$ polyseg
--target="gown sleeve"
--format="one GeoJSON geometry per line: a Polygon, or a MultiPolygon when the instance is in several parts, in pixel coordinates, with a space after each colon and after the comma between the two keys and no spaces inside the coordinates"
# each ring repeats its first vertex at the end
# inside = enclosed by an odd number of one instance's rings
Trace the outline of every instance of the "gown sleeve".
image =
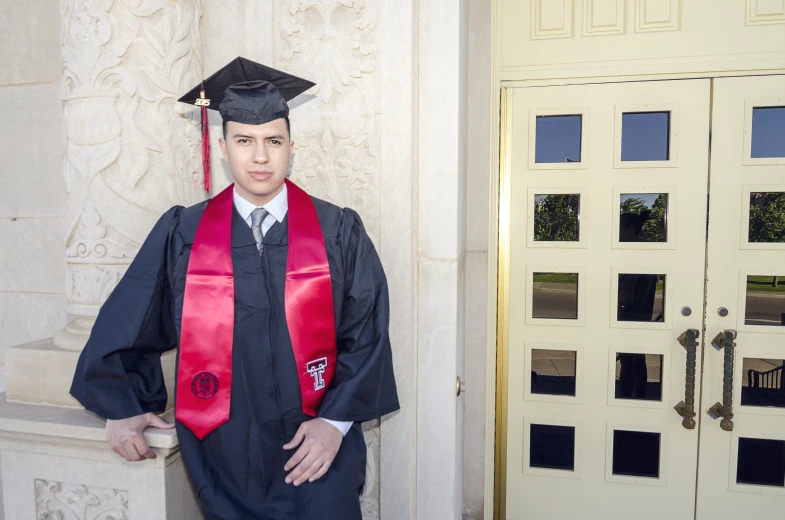
{"type": "Polygon", "coordinates": [[[160,360],[162,353],[177,347],[177,334],[172,319],[171,305],[172,297],[167,274],[170,267],[174,239],[178,231],[181,206],[175,206],[161,217],[150,233],[127,271],[100,310],[88,341],[78,360],[70,392],[85,408],[106,419],[121,419],[149,412],[160,412],[165,410],[167,395],[160,360]]]}
{"type": "Polygon", "coordinates": [[[358,215],[354,211],[346,209],[341,230],[341,241],[345,263],[345,293],[340,323],[336,323],[337,339],[337,365],[333,384],[326,394],[319,411],[319,417],[337,421],[351,421],[360,422],[375,419],[399,409],[396,385],[394,377],[389,332],[389,298],[387,282],[379,257],[358,215]]]}

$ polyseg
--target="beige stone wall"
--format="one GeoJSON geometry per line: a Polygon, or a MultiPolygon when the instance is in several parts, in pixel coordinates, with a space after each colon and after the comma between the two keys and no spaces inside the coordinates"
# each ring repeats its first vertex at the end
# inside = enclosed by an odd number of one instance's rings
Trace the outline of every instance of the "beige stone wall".
{"type": "Polygon", "coordinates": [[[482,519],[484,502],[486,382],[487,324],[489,190],[490,173],[488,167],[490,148],[491,29],[491,0],[471,0],[469,4],[469,37],[467,145],[467,236],[465,333],[466,337],[465,359],[467,391],[465,397],[463,498],[463,519],[468,520],[482,519]]]}
{"type": "Polygon", "coordinates": [[[60,14],[57,1],[31,0],[27,2],[0,1],[0,47],[2,54],[0,65],[0,95],[3,115],[0,130],[0,245],[0,318],[0,363],[4,362],[5,347],[52,335],[65,324],[65,309],[62,217],[65,210],[66,194],[62,171],[63,149],[64,145],[60,88],[60,14]]]}

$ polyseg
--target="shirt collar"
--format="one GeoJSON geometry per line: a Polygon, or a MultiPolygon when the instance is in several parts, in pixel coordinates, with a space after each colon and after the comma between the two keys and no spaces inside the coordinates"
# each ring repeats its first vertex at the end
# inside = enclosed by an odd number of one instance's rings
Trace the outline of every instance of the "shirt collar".
{"type": "MultiPolygon", "coordinates": [[[[284,184],[282,191],[268,203],[262,206],[268,213],[274,217],[277,222],[282,223],[288,210],[287,186],[284,184]]],[[[254,209],[258,207],[238,194],[235,186],[233,189],[233,199],[235,207],[242,218],[247,221],[254,209]]]]}

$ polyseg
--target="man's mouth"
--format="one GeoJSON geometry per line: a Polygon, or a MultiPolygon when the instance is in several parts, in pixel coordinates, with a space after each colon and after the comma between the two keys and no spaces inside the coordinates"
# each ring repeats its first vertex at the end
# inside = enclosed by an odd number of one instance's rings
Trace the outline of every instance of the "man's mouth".
{"type": "Polygon", "coordinates": [[[263,171],[251,171],[253,172],[249,172],[249,174],[253,179],[258,180],[265,180],[269,179],[272,175],[272,173],[271,172],[263,171]]]}

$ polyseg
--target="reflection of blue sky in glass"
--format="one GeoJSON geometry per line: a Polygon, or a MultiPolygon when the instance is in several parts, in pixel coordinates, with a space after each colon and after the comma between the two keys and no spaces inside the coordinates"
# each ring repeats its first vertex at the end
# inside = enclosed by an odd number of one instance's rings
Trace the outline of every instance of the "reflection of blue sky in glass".
{"type": "Polygon", "coordinates": [[[622,140],[621,161],[664,161],[669,159],[669,138],[670,130],[669,126],[670,112],[648,112],[644,113],[622,113],[622,140]]]}
{"type": "Polygon", "coordinates": [[[582,117],[578,115],[565,115],[563,116],[537,116],[536,121],[535,156],[535,163],[559,163],[566,162],[565,155],[571,162],[581,162],[581,131],[582,117]]]}
{"type": "Polygon", "coordinates": [[[659,192],[654,194],[622,194],[620,198],[622,204],[623,203],[632,198],[640,199],[646,204],[648,209],[652,209],[655,200],[660,196],[659,192]]]}
{"type": "Polygon", "coordinates": [[[751,151],[751,158],[760,158],[785,157],[785,107],[758,107],[753,109],[751,151]]]}

